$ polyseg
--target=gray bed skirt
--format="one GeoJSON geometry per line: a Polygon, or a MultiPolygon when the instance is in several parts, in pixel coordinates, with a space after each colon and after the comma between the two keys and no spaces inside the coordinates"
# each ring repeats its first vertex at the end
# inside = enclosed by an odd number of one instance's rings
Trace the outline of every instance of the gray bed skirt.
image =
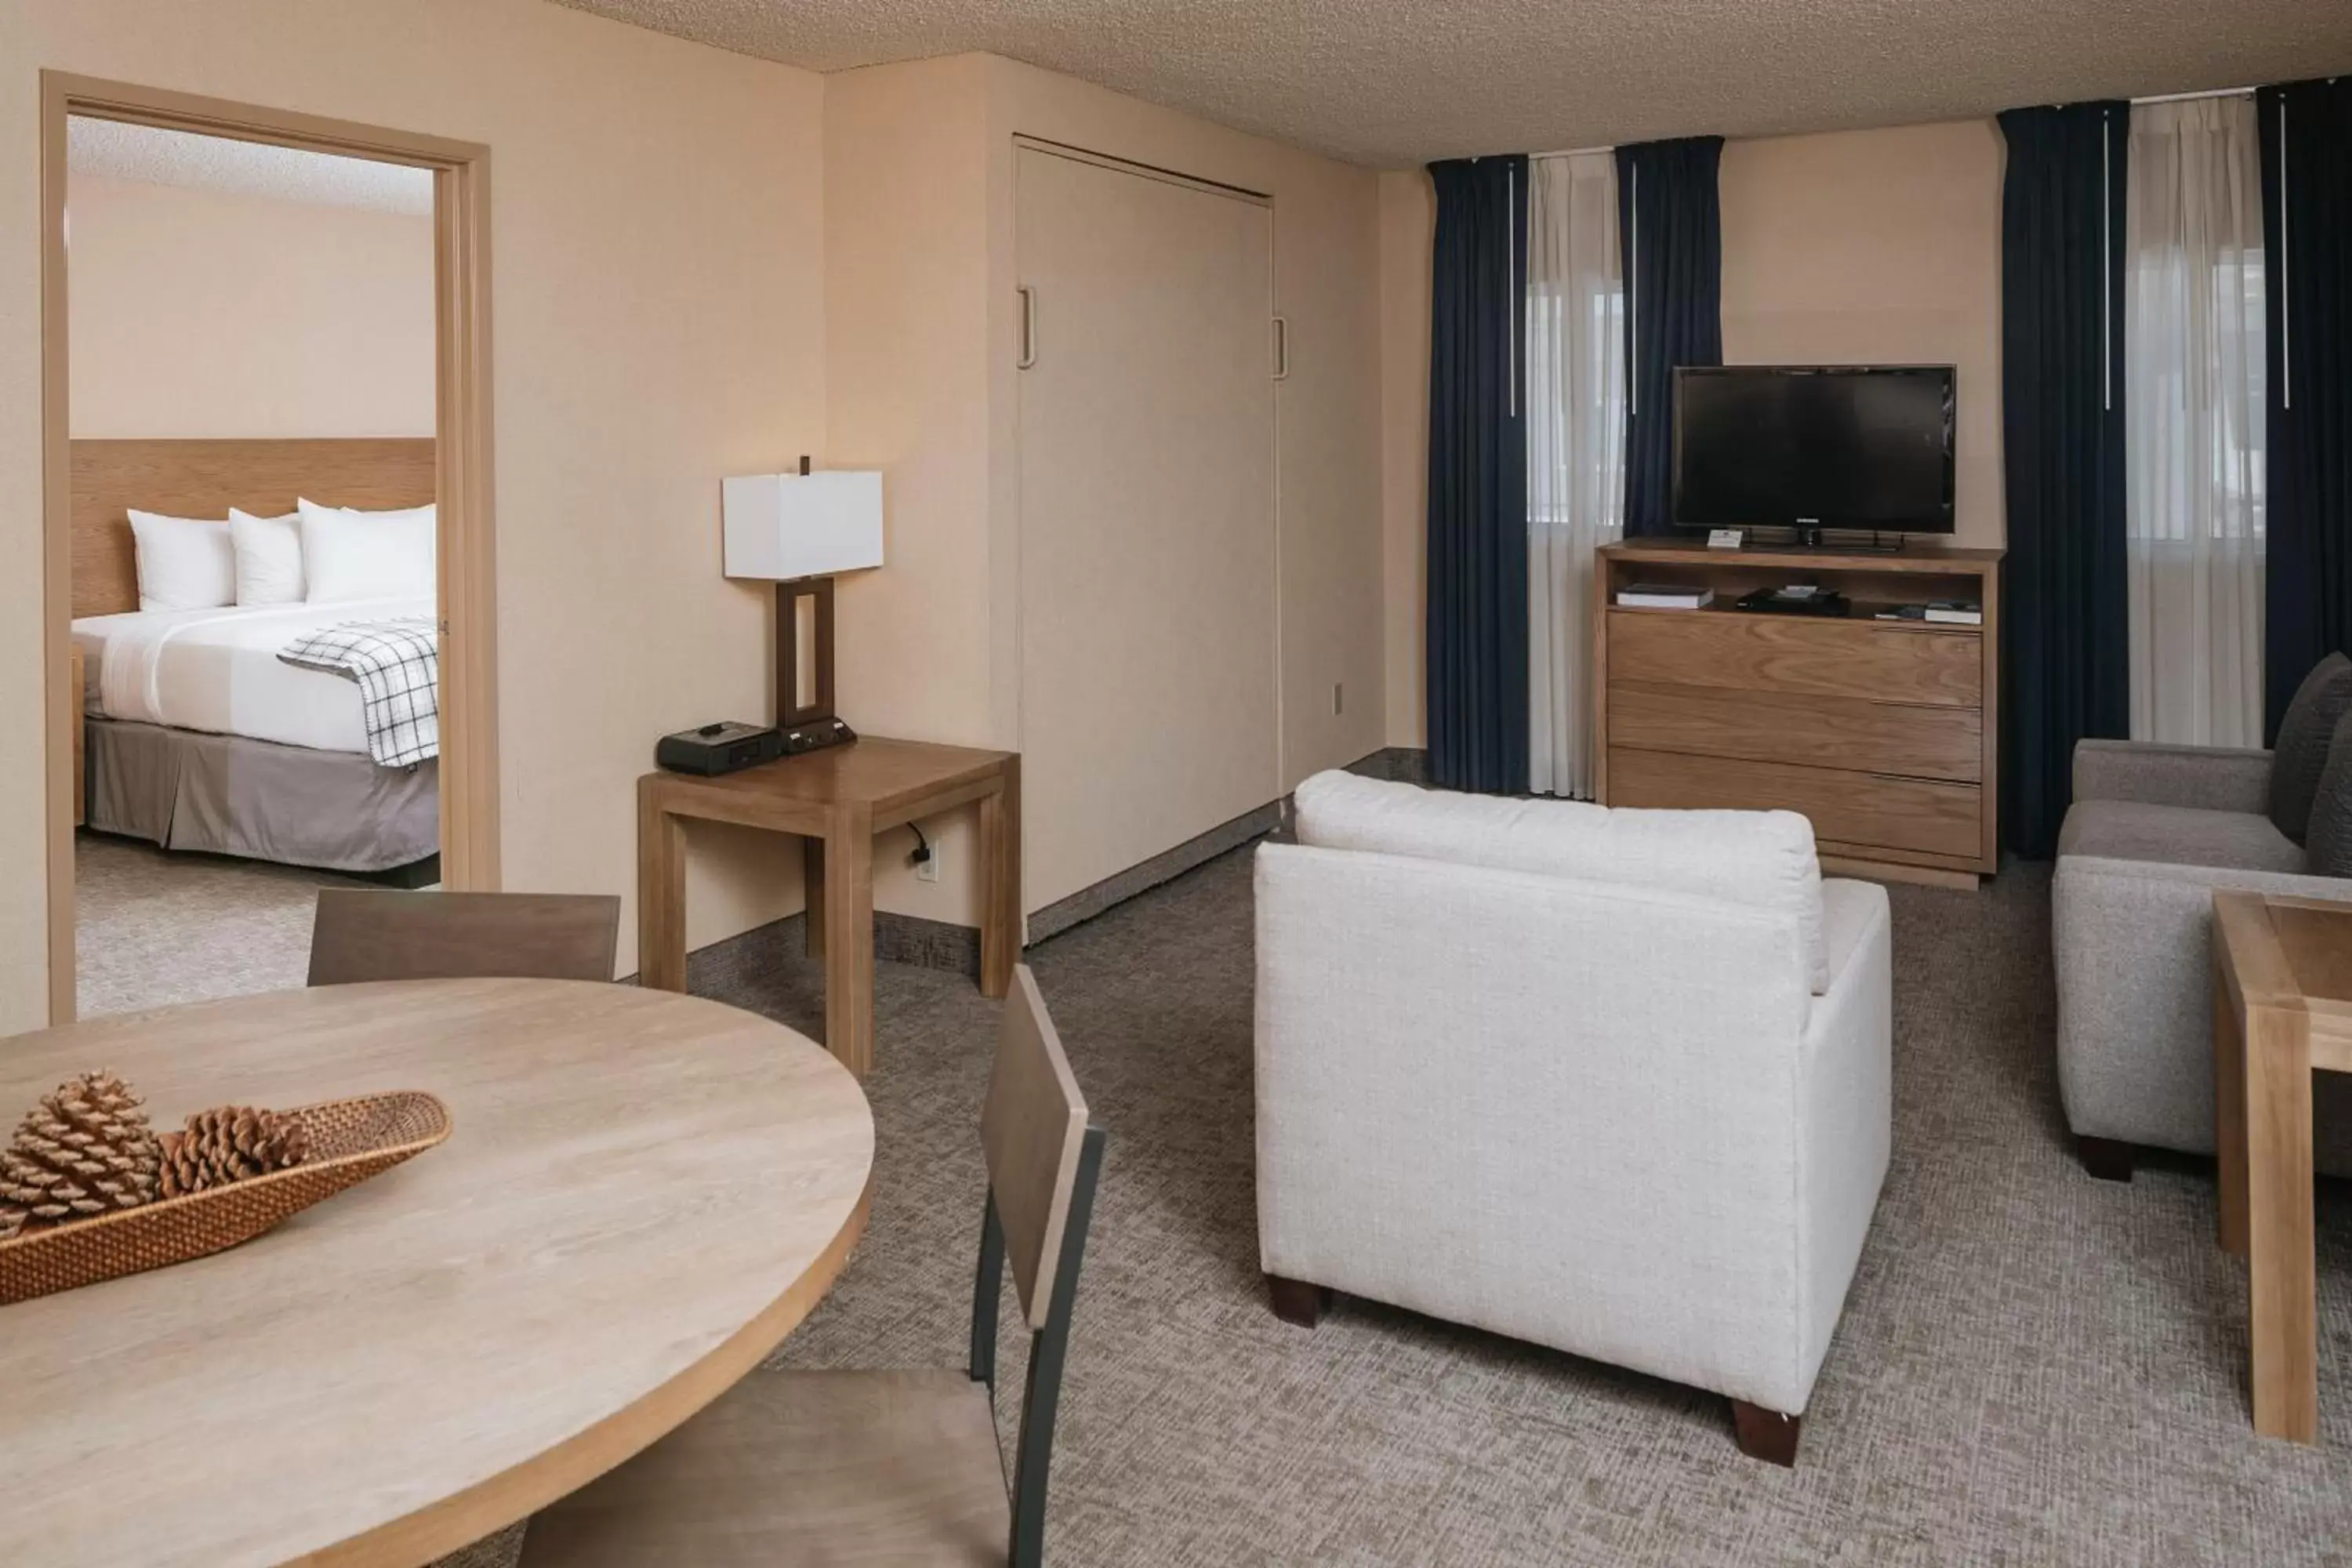
{"type": "Polygon", "coordinates": [[[251,739],[86,717],[86,821],[92,829],[144,838],[170,849],[202,851],[345,872],[373,873],[414,863],[438,853],[437,759],[404,768],[383,768],[364,754],[313,750],[251,739]]]}

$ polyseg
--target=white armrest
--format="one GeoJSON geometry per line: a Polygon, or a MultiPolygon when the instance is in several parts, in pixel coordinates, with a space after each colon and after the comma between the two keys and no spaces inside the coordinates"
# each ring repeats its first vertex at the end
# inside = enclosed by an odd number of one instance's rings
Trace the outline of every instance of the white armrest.
{"type": "Polygon", "coordinates": [[[1797,1381],[1809,1394],[1841,1311],[1888,1166],[1891,1122],[1891,911],[1885,889],[1872,883],[1831,879],[1823,884],[1826,932],[1833,978],[1829,992],[1812,1000],[1801,1057],[1799,1168],[1801,1363],[1797,1381]]]}

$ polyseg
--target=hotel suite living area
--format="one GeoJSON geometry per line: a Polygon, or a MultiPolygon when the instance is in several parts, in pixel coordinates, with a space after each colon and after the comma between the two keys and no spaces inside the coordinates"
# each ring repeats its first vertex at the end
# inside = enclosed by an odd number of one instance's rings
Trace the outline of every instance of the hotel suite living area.
{"type": "MultiPolygon", "coordinates": [[[[0,1446],[35,1483],[0,1521],[8,1563],[2338,1563],[2352,1548],[2352,15],[2314,4],[1495,5],[788,5],[771,0],[0,0],[0,1446]],[[268,731],[268,685],[232,668],[173,712],[91,710],[81,565],[104,551],[134,600],[172,568],[132,512],[184,522],[226,576],[174,614],[245,626],[240,543],[333,584],[363,531],[429,610],[404,697],[438,724],[431,889],[360,882],[387,866],[198,836],[197,757],[321,772],[238,819],[265,822],[415,765],[268,731]],[[109,196],[190,205],[277,153],[396,170],[434,284],[408,288],[433,397],[289,425],[131,373],[104,429],[85,421],[110,347],[161,341],[230,244],[105,298],[109,196]],[[139,725],[181,781],[142,847],[97,795],[139,725]],[[175,893],[169,916],[110,921],[89,865],[133,854],[175,893]],[[94,169],[87,128],[249,149],[94,169]],[[94,445],[170,447],[91,480],[94,445]],[[356,472],[303,443],[375,443],[356,472]]],[[[331,301],[367,258],[293,237],[284,290],[331,301]]],[[[329,588],[299,614],[348,641],[412,616],[329,588]]],[[[246,638],[274,679],[295,633],[246,638]]]]}

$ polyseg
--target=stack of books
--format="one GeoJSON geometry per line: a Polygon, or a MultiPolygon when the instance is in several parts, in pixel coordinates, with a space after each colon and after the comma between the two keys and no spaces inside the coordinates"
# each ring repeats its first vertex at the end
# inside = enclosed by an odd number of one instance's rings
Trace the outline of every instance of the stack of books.
{"type": "Polygon", "coordinates": [[[1615,604],[1626,607],[1691,609],[1702,608],[1713,602],[1714,595],[1712,588],[1643,584],[1633,584],[1619,589],[1615,604]]]}
{"type": "Polygon", "coordinates": [[[1874,618],[1894,621],[1922,621],[1929,624],[1981,626],[1983,618],[1980,604],[1970,601],[1948,600],[1931,602],[1922,605],[1904,605],[1878,613],[1874,618]]]}

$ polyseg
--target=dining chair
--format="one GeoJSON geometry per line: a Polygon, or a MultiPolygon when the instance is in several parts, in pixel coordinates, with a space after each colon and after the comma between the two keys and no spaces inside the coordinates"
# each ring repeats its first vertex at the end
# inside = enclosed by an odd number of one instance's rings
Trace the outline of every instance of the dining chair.
{"type": "Polygon", "coordinates": [[[317,897],[307,983],[313,986],[369,981],[441,978],[506,977],[612,981],[621,901],[614,896],[353,889],[322,889],[317,897]]]}
{"type": "Polygon", "coordinates": [[[1037,1566],[1043,1563],[1047,1475],[1074,1301],[1106,1134],[1093,1127],[1029,968],[1015,967],[980,1126],[987,1179],[967,1368],[938,1371],[755,1371],[663,1440],[537,1516],[526,1533],[521,1568],[733,1568],[743,1565],[870,1563],[1037,1566]],[[1032,1341],[1009,1497],[994,1414],[997,1306],[1007,1263],[1032,1341]]]}

